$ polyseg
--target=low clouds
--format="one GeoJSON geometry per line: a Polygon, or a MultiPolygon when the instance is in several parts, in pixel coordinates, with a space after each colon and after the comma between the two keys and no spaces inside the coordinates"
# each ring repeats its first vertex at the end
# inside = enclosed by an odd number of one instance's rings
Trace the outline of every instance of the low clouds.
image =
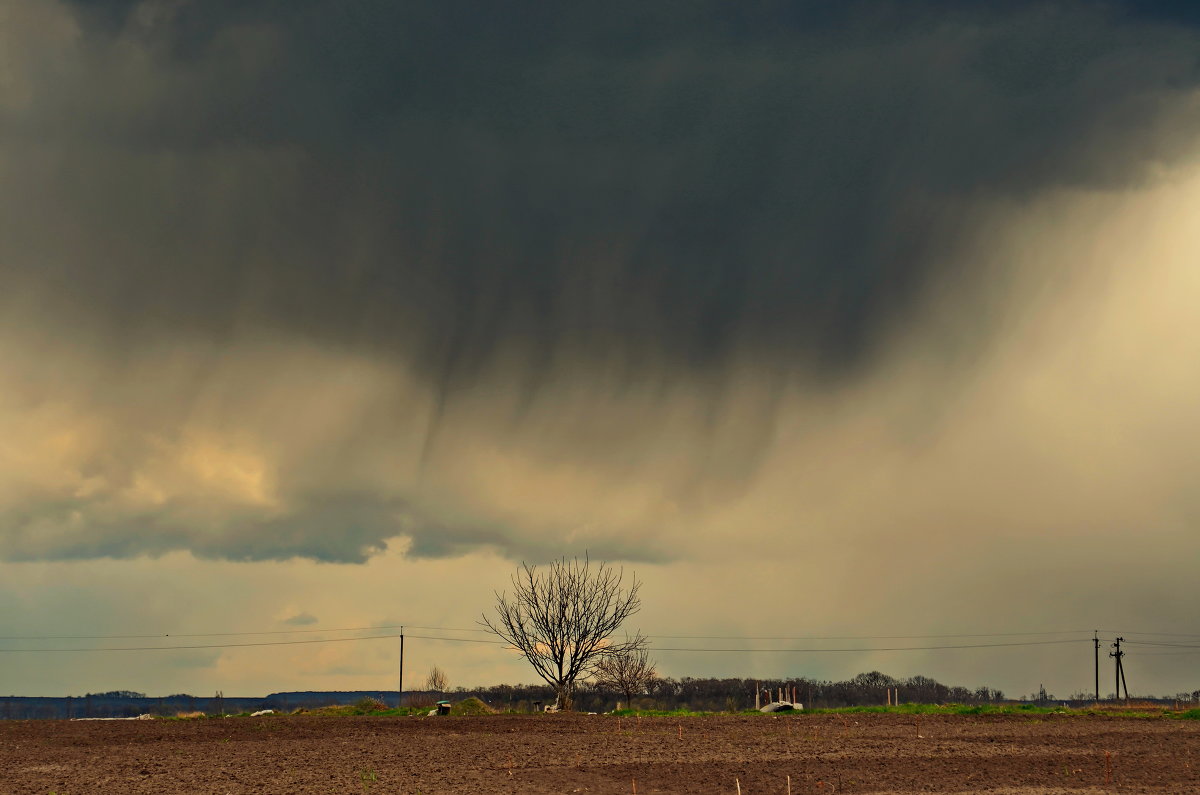
{"type": "Polygon", "coordinates": [[[1162,196],[1185,196],[1196,138],[1197,32],[1170,16],[1134,14],[1120,4],[927,4],[909,11],[875,3],[771,5],[662,14],[638,6],[593,16],[523,4],[492,12],[457,4],[45,3],[6,0],[13,40],[0,107],[0,388],[0,558],[19,561],[191,553],[212,559],[362,562],[391,545],[414,557],[458,556],[477,549],[536,560],[588,548],[595,556],[659,562],[714,553],[738,538],[862,542],[891,533],[931,544],[974,526],[974,539],[1080,536],[1192,515],[1177,477],[1193,428],[1174,396],[1192,385],[1173,368],[1190,325],[1162,327],[1163,307],[1195,287],[1162,240],[1188,245],[1162,196]]]}
{"type": "Polygon", "coordinates": [[[300,612],[283,619],[282,623],[291,626],[308,626],[318,623],[317,618],[311,614],[306,612],[300,612]]]}

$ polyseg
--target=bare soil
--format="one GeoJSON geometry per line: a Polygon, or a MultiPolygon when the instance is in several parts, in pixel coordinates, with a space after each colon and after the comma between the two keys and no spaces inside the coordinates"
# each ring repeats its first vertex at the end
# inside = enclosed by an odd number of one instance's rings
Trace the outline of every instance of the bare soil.
{"type": "Polygon", "coordinates": [[[609,716],[349,717],[278,716],[170,721],[0,721],[0,793],[79,795],[89,793],[633,793],[707,793],[786,793],[789,775],[793,793],[968,792],[1200,792],[1200,722],[1119,717],[1045,716],[925,716],[875,715],[724,716],[634,719],[609,716]]]}

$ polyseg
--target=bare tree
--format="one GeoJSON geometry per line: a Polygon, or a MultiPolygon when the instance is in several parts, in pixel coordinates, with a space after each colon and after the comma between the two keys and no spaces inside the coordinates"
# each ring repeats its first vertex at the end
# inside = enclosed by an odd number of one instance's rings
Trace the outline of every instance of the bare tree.
{"type": "Polygon", "coordinates": [[[431,668],[426,679],[425,686],[426,690],[440,693],[444,693],[448,685],[448,680],[444,671],[434,664],[431,668]]]}
{"type": "Polygon", "coordinates": [[[654,662],[650,660],[648,649],[644,648],[635,648],[623,653],[604,656],[595,666],[594,675],[597,687],[622,693],[625,697],[626,706],[631,707],[634,696],[646,693],[656,680],[657,676],[654,662]]]}
{"type": "Polygon", "coordinates": [[[524,563],[512,579],[514,596],[496,592],[495,619],[484,614],[482,624],[521,652],[541,678],[555,689],[558,709],[571,710],[576,683],[592,674],[601,661],[645,648],[647,640],[639,633],[621,643],[613,643],[611,636],[627,618],[640,609],[639,583],[634,576],[627,590],[622,588],[623,574],[604,563],[593,569],[586,555],[583,560],[563,558],[550,564],[544,571],[524,563]]]}

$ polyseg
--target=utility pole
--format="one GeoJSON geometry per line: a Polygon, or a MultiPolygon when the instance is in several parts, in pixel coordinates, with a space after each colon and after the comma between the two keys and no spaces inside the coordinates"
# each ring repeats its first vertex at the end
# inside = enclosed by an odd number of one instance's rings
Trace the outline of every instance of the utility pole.
{"type": "Polygon", "coordinates": [[[402,707],[403,695],[403,680],[404,658],[404,629],[402,625],[400,628],[400,653],[399,670],[398,693],[398,708],[402,707]]]}
{"type": "MultiPolygon", "coordinates": [[[[1112,646],[1116,649],[1108,655],[1115,659],[1115,697],[1120,699],[1121,687],[1125,680],[1123,669],[1122,659],[1125,653],[1121,650],[1120,645],[1124,639],[1118,636],[1112,646]]],[[[1127,684],[1125,690],[1125,699],[1128,700],[1127,684]]]]}
{"type": "MultiPolygon", "coordinates": [[[[1118,664],[1121,680],[1125,695],[1126,705],[1128,707],[1129,695],[1125,675],[1124,673],[1123,660],[1118,657],[1118,664]]],[[[1120,656],[1123,657],[1125,653],[1123,651],[1120,656]]]]}
{"type": "Polygon", "coordinates": [[[1098,637],[1098,631],[1094,630],[1094,657],[1095,679],[1095,700],[1099,702],[1099,655],[1100,643],[1098,637]]]}

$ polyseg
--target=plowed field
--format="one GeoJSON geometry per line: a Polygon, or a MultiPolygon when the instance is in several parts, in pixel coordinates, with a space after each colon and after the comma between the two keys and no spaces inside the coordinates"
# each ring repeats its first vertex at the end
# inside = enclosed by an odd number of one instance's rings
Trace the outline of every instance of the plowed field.
{"type": "Polygon", "coordinates": [[[624,719],[607,716],[510,716],[421,718],[277,716],[176,721],[0,721],[0,792],[75,795],[91,793],[599,793],[683,793],[786,793],[811,793],[948,792],[1200,792],[1200,721],[1070,716],[924,717],[881,715],[730,716],[624,719]]]}

